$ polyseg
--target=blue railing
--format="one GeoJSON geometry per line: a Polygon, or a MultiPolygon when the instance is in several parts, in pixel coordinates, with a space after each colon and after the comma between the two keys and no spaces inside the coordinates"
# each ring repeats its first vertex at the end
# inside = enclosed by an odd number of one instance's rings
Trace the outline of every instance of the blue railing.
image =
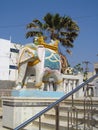
{"type": "Polygon", "coordinates": [[[67,98],[72,95],[79,90],[92,81],[97,77],[98,77],[98,74],[95,75],[80,85],[78,86],[74,89],[59,99],[55,102],[50,104],[51,105],[47,106],[48,107],[44,109],[38,113],[34,116],[29,119],[15,128],[14,130],[19,130],[23,128],[32,122],[36,119],[40,117],[45,113],[56,106],[57,105],[61,102],[67,98]]]}

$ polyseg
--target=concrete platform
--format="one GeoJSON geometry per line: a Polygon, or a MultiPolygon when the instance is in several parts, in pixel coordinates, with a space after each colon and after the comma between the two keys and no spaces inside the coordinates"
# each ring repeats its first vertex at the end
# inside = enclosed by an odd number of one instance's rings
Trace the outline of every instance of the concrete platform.
{"type": "Polygon", "coordinates": [[[19,90],[12,90],[11,95],[11,96],[16,97],[35,97],[40,98],[38,97],[43,98],[59,98],[63,96],[64,96],[65,93],[64,92],[54,91],[46,91],[38,90],[26,89],[23,89],[19,90]]]}
{"type": "Polygon", "coordinates": [[[47,107],[49,105],[54,102],[58,99],[60,98],[54,97],[56,98],[51,97],[53,98],[46,97],[48,98],[44,97],[45,98],[39,97],[23,97],[25,96],[21,97],[22,96],[18,97],[10,96],[12,97],[4,97],[6,96],[2,97],[2,102],[3,106],[2,104],[3,114],[2,125],[7,128],[12,129],[16,128],[19,125],[39,112],[40,111],[47,107]]]}

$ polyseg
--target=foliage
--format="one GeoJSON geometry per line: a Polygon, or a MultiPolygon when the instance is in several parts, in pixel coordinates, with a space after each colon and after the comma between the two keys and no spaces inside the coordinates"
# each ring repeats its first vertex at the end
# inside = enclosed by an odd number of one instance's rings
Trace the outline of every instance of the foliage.
{"type": "Polygon", "coordinates": [[[83,68],[81,64],[80,63],[76,65],[72,68],[75,70],[72,70],[76,73],[79,72],[83,73],[83,68]]]}
{"type": "Polygon", "coordinates": [[[60,16],[58,13],[53,15],[54,14],[47,13],[44,17],[42,23],[40,20],[36,19],[35,19],[30,23],[27,25],[27,29],[29,29],[29,30],[26,34],[26,38],[32,37],[34,38],[36,36],[44,36],[45,40],[47,37],[50,38],[52,40],[59,40],[62,45],[67,48],[68,49],[66,49],[69,53],[68,48],[72,48],[74,46],[73,43],[76,38],[77,37],[79,32],[79,28],[77,24],[72,20],[73,19],[68,16],[60,16]]]}

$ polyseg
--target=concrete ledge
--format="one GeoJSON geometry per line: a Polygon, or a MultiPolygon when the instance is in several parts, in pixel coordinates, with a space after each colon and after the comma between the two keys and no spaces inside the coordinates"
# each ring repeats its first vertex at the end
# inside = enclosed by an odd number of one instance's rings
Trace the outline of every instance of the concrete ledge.
{"type": "Polygon", "coordinates": [[[50,104],[54,102],[58,99],[64,95],[64,93],[63,92],[53,91],[48,91],[36,90],[26,89],[22,89],[20,90],[12,90],[11,95],[10,97],[2,97],[2,102],[3,114],[3,118],[2,123],[4,127],[8,128],[13,129],[19,125],[33,116],[42,110],[50,104]]]}
{"type": "Polygon", "coordinates": [[[64,92],[52,91],[46,91],[38,90],[26,89],[22,89],[20,90],[12,90],[11,96],[18,97],[43,97],[41,98],[48,97],[53,98],[57,97],[61,98],[60,97],[64,96],[64,92]]]}
{"type": "Polygon", "coordinates": [[[52,98],[46,97],[48,98],[42,97],[15,97],[11,96],[13,97],[2,97],[2,103],[3,113],[2,126],[10,129],[13,129],[19,125],[33,116],[42,110],[50,104],[54,102],[59,98],[55,97],[57,98],[52,98]]]}

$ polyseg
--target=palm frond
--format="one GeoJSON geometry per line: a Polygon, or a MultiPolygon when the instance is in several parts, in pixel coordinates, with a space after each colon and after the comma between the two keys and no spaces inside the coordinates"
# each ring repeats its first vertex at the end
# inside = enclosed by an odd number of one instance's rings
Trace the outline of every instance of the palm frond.
{"type": "Polygon", "coordinates": [[[26,33],[26,38],[37,36],[40,36],[44,34],[41,32],[34,31],[30,31],[26,33]]]}
{"type": "Polygon", "coordinates": [[[51,29],[53,27],[52,18],[53,20],[53,15],[49,13],[47,13],[45,17],[44,15],[43,21],[44,20],[46,24],[47,22],[47,24],[51,29]]]}
{"type": "Polygon", "coordinates": [[[70,49],[66,49],[66,52],[71,55],[72,53],[72,52],[70,49]]]}
{"type": "Polygon", "coordinates": [[[37,28],[39,27],[34,24],[35,23],[30,23],[27,25],[27,29],[36,28],[37,28]]]}
{"type": "Polygon", "coordinates": [[[43,25],[41,21],[37,19],[34,19],[33,21],[38,27],[42,28],[42,24],[43,25]]]}
{"type": "Polygon", "coordinates": [[[53,40],[57,39],[58,40],[59,40],[62,45],[66,48],[66,47],[71,48],[74,46],[73,43],[77,36],[78,36],[79,32],[79,28],[76,22],[72,20],[72,18],[68,16],[60,16],[58,13],[54,15],[50,13],[48,13],[44,16],[43,20],[44,22],[39,21],[41,20],[36,19],[32,20],[34,21],[28,25],[27,28],[32,29],[30,28],[34,29],[32,30],[26,34],[27,39],[29,37],[39,36],[40,35],[47,36],[48,33],[49,38],[51,38],[53,40]]]}
{"type": "Polygon", "coordinates": [[[63,46],[73,48],[73,45],[69,39],[59,38],[60,41],[63,46]]]}

